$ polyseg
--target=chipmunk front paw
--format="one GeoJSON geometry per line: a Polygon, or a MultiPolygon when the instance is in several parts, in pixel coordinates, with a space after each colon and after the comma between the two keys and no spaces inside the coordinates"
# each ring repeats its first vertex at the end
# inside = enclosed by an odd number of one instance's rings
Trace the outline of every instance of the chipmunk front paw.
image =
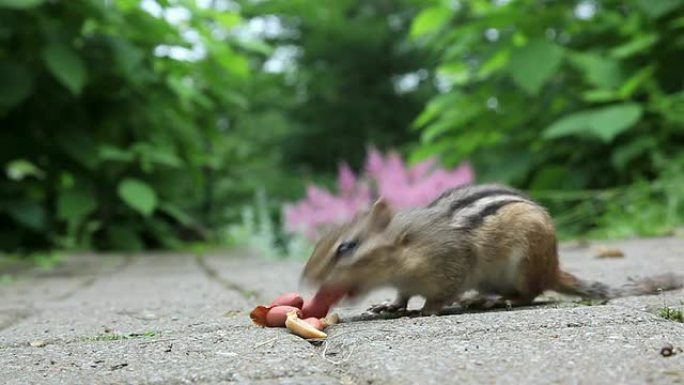
{"type": "Polygon", "coordinates": [[[406,312],[407,310],[405,305],[403,306],[390,301],[387,301],[379,304],[371,305],[366,311],[377,314],[384,313],[397,313],[406,312]]]}

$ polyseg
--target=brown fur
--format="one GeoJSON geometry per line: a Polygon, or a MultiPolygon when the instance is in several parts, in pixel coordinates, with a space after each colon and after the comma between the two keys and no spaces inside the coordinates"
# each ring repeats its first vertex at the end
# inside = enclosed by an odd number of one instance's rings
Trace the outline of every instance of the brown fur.
{"type": "Polygon", "coordinates": [[[553,222],[545,210],[527,203],[514,203],[500,209],[497,215],[490,216],[479,229],[474,237],[474,241],[478,246],[480,258],[486,259],[495,256],[506,260],[516,250],[526,250],[525,256],[521,262],[521,273],[516,293],[512,293],[511,297],[530,301],[547,289],[553,288],[558,275],[559,264],[556,250],[557,244],[553,222]]]}
{"type": "MultiPolygon", "coordinates": [[[[347,287],[351,292],[364,293],[381,286],[390,286],[398,289],[399,295],[390,307],[394,309],[404,307],[411,296],[418,295],[427,298],[423,313],[435,314],[444,306],[458,300],[465,291],[473,289],[484,295],[496,294],[505,298],[527,303],[546,290],[592,298],[612,298],[616,296],[652,293],[656,288],[673,289],[682,287],[684,278],[672,275],[655,277],[632,283],[621,288],[613,289],[601,283],[582,280],[559,269],[556,233],[551,217],[542,207],[526,198],[510,200],[486,213],[500,196],[487,196],[493,200],[482,202],[482,211],[476,206],[470,206],[466,214],[450,214],[448,202],[439,202],[425,208],[396,213],[382,200],[377,201],[371,211],[359,214],[350,223],[332,230],[319,241],[302,274],[303,280],[320,285],[334,285],[347,287]],[[336,252],[341,242],[355,241],[358,245],[354,250],[343,255],[336,252]],[[475,218],[471,227],[467,226],[468,214],[475,218]]],[[[508,199],[505,191],[501,196],[508,199]]]]}

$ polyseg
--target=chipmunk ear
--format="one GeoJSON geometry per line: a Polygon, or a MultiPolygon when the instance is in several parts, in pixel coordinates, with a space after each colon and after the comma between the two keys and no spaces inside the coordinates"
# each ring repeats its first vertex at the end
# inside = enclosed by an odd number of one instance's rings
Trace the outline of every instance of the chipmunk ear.
{"type": "Polygon", "coordinates": [[[373,230],[380,231],[385,229],[393,217],[394,213],[385,199],[381,197],[373,205],[370,215],[370,223],[373,230]]]}

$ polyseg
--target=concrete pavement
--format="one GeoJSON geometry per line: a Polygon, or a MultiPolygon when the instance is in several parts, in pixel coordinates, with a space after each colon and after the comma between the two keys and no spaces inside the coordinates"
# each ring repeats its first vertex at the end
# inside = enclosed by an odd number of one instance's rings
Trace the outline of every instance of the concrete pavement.
{"type": "MultiPolygon", "coordinates": [[[[0,284],[0,384],[21,384],[409,384],[477,383],[482,384],[684,384],[684,354],[676,350],[684,347],[684,324],[663,319],[656,314],[662,306],[679,306],[684,297],[682,290],[657,295],[624,298],[593,306],[551,294],[546,299],[561,301],[525,308],[462,313],[445,316],[353,321],[369,304],[391,298],[392,291],[379,291],[358,304],[339,307],[336,311],[347,321],[328,328],[329,340],[316,346],[279,328],[260,328],[252,325],[247,314],[255,304],[265,303],[282,292],[295,290],[303,261],[268,261],[244,252],[235,251],[199,256],[174,254],[122,255],[74,255],[54,271],[35,269],[19,274],[14,282],[0,284]],[[670,343],[677,354],[664,358],[659,350],[670,343]]],[[[561,260],[568,270],[581,276],[619,285],[628,278],[672,271],[684,274],[684,238],[661,238],[590,244],[586,246],[563,245],[561,260]],[[596,259],[595,252],[597,245],[618,246],[625,254],[624,258],[596,259]]],[[[413,300],[410,307],[420,308],[420,300],[413,300]]]]}

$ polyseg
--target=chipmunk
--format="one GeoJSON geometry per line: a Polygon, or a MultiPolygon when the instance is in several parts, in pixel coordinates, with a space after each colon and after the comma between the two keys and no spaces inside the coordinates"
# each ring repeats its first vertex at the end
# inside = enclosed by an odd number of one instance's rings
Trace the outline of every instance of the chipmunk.
{"type": "Polygon", "coordinates": [[[418,294],[426,300],[421,312],[426,315],[436,314],[446,306],[458,301],[464,292],[474,290],[484,296],[497,295],[509,304],[521,305],[530,303],[546,290],[593,299],[610,299],[623,296],[653,294],[661,290],[672,290],[684,287],[684,277],[668,274],[633,281],[620,287],[611,287],[603,283],[584,280],[560,269],[556,233],[552,219],[545,209],[522,192],[502,185],[486,184],[455,188],[445,192],[426,207],[396,212],[382,198],[376,201],[370,210],[358,213],[350,222],[332,229],[319,240],[302,273],[302,282],[343,289],[352,298],[383,286],[395,287],[399,292],[394,302],[370,308],[376,312],[404,310],[410,298],[418,294]]]}

